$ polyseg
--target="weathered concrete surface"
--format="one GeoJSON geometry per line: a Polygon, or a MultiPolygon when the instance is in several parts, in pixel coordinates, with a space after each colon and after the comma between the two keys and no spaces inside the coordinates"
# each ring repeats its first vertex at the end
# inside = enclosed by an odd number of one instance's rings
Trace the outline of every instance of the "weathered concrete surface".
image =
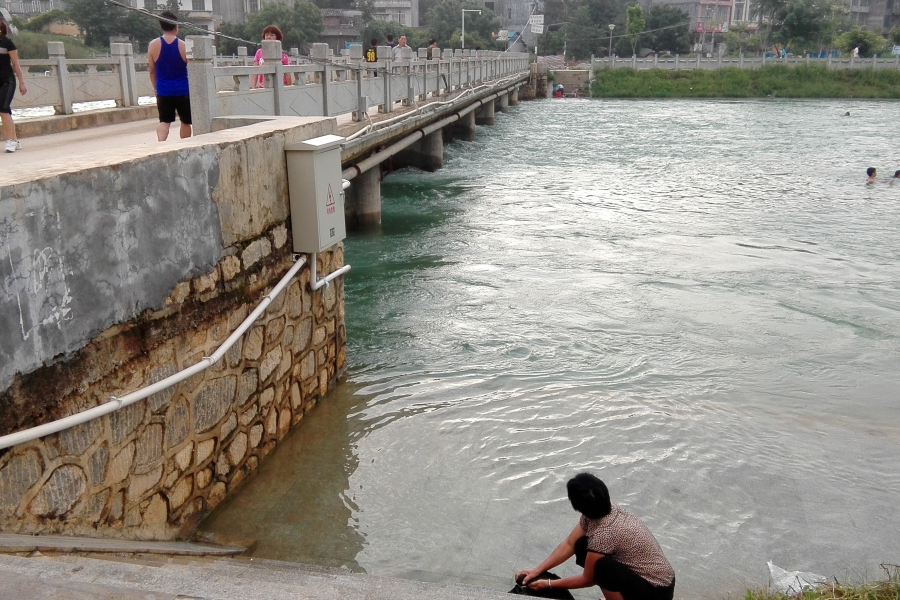
{"type": "Polygon", "coordinates": [[[495,100],[491,100],[484,103],[480,108],[475,110],[475,125],[492,126],[495,124],[495,100]]]}
{"type": "Polygon", "coordinates": [[[364,172],[357,177],[353,184],[347,191],[345,205],[345,217],[348,228],[357,230],[377,228],[381,222],[381,198],[380,193],[381,169],[377,167],[364,172]]]}
{"type": "Polygon", "coordinates": [[[283,144],[333,132],[334,120],[296,117],[169,143],[87,151],[66,161],[5,173],[0,182],[0,247],[4,256],[0,264],[0,390],[10,387],[15,373],[28,373],[53,358],[83,348],[91,336],[115,324],[132,319],[145,310],[159,310],[173,286],[193,273],[209,272],[221,256],[222,248],[251,237],[289,217],[286,181],[277,174],[284,170],[283,144]]]}
{"type": "MultiPolygon", "coordinates": [[[[75,158],[37,180],[2,187],[1,206],[0,306],[3,366],[9,379],[8,357],[14,358],[12,384],[0,390],[0,432],[7,433],[81,411],[161,380],[210,356],[292,265],[284,145],[334,131],[332,119],[285,118],[173,143],[128,147],[75,158]],[[45,307],[67,311],[53,321],[36,321],[45,307]],[[89,292],[81,305],[70,299],[79,285],[89,292]],[[21,322],[33,325],[22,335],[21,322]]],[[[0,529],[6,532],[105,536],[144,539],[173,539],[191,532],[200,518],[235,488],[334,385],[346,362],[342,279],[314,293],[309,290],[310,271],[308,263],[221,361],[181,383],[120,410],[65,431],[0,451],[0,529]]],[[[324,276],[343,265],[342,245],[316,255],[318,272],[324,276]]]]}
{"type": "Polygon", "coordinates": [[[443,163],[443,140],[442,129],[430,134],[403,150],[393,157],[393,165],[395,169],[411,167],[429,172],[433,172],[441,168],[443,163]]]}
{"type": "Polygon", "coordinates": [[[161,542],[145,541],[141,542],[124,540],[45,535],[35,536],[0,533],[0,553],[22,553],[38,551],[49,552],[72,552],[137,553],[175,555],[192,555],[203,556],[208,555],[229,556],[242,554],[247,549],[242,547],[217,546],[185,542],[161,542]]]}
{"type": "MultiPolygon", "coordinates": [[[[127,592],[146,591],[154,599],[174,596],[210,600],[419,600],[426,597],[432,600],[501,600],[509,595],[469,585],[425,583],[357,574],[342,570],[263,560],[233,560],[160,562],[140,560],[114,562],[73,556],[28,558],[0,555],[0,579],[16,577],[16,582],[26,578],[41,584],[35,588],[42,594],[48,587],[81,591],[85,585],[102,586],[127,592]]],[[[15,595],[4,586],[0,590],[0,600],[19,600],[24,597],[40,599],[59,596],[15,595]]]]}
{"type": "Polygon", "coordinates": [[[158,123],[156,104],[131,107],[105,109],[79,112],[69,115],[59,115],[22,119],[16,120],[16,134],[21,139],[30,138],[69,131],[73,131],[151,119],[158,123]]]}
{"type": "Polygon", "coordinates": [[[464,115],[457,121],[444,129],[450,134],[444,136],[448,141],[452,139],[457,139],[465,141],[474,141],[476,126],[476,121],[475,110],[464,115]]]}

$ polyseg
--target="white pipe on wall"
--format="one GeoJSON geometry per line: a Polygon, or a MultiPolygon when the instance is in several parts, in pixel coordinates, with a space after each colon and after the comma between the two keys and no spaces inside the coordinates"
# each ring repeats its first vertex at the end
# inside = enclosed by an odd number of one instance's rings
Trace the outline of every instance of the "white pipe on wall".
{"type": "MultiPolygon", "coordinates": [[[[217,363],[225,354],[252,325],[271,303],[283,290],[307,261],[301,257],[264,298],[256,308],[211,356],[205,357],[198,363],[160,381],[121,397],[112,396],[108,402],[98,406],[55,421],[6,435],[0,437],[0,450],[64,430],[113,412],[175,385],[217,363]]],[[[340,270],[325,278],[329,281],[340,272],[340,270]]],[[[313,258],[313,277],[311,281],[315,280],[315,261],[313,258]]],[[[349,266],[343,268],[349,270],[349,266]]]]}

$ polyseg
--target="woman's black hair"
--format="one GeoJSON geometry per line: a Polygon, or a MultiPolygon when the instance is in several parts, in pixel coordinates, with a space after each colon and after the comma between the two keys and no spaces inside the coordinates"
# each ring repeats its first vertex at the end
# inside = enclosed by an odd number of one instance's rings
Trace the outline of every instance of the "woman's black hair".
{"type": "Polygon", "coordinates": [[[607,486],[597,477],[589,473],[580,473],[567,482],[568,497],[574,509],[590,519],[600,519],[611,513],[611,503],[607,486]]]}
{"type": "Polygon", "coordinates": [[[8,35],[8,29],[6,24],[4,21],[0,20],[0,37],[4,37],[8,35]]]}

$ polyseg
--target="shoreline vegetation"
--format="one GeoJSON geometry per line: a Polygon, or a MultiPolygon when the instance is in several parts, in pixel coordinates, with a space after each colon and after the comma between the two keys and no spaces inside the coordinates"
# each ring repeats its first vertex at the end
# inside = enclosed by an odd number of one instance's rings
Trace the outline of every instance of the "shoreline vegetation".
{"type": "Polygon", "coordinates": [[[881,565],[887,573],[887,577],[880,581],[855,585],[839,584],[836,579],[834,583],[806,590],[798,595],[789,596],[777,592],[748,590],[745,595],[743,600],[900,600],[900,567],[892,565],[881,565]]]}
{"type": "Polygon", "coordinates": [[[900,70],[832,70],[819,66],[806,66],[792,67],[781,65],[773,65],[757,69],[724,68],[717,70],[701,70],[671,71],[658,69],[638,70],[629,68],[601,69],[595,71],[592,93],[594,98],[812,98],[900,99],[900,70]]]}

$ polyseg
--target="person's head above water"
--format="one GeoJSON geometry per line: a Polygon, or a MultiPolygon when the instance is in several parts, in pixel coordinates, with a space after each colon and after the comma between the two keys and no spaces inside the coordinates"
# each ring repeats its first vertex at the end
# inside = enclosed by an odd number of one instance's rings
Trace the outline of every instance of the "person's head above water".
{"type": "Polygon", "coordinates": [[[893,178],[900,178],[900,170],[896,170],[893,176],[893,178]]]}
{"type": "Polygon", "coordinates": [[[876,175],[877,172],[875,167],[868,167],[866,171],[867,176],[871,177],[875,175],[876,175]]]}
{"type": "Polygon", "coordinates": [[[568,497],[574,509],[590,519],[600,519],[611,513],[611,503],[608,490],[603,481],[589,473],[580,473],[568,481],[567,486],[568,497]]]}

